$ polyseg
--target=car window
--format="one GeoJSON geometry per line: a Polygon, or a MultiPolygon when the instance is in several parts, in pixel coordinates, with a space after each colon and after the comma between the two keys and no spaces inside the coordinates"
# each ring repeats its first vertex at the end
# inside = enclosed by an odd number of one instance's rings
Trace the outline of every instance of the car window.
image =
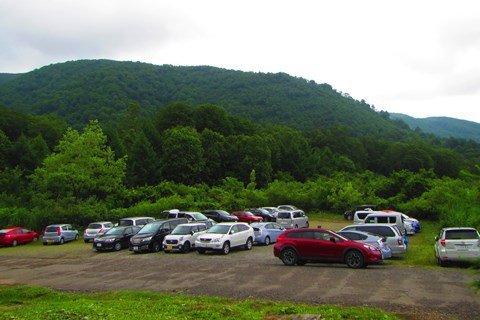
{"type": "Polygon", "coordinates": [[[390,223],[389,221],[389,217],[377,217],[377,222],[380,223],[390,223]]]}
{"type": "Polygon", "coordinates": [[[102,225],[97,223],[90,223],[87,227],[87,229],[101,229],[102,227],[102,225]]]}
{"type": "Polygon", "coordinates": [[[68,229],[68,227],[67,226],[63,226],[61,227],[62,231],[67,231],[68,229]]]}
{"type": "Polygon", "coordinates": [[[45,231],[48,232],[57,232],[58,228],[59,227],[53,227],[49,226],[51,227],[47,227],[45,231]]]}
{"type": "Polygon", "coordinates": [[[289,219],[290,217],[290,212],[279,212],[277,216],[278,219],[289,219]]]}
{"type": "Polygon", "coordinates": [[[314,239],[319,240],[325,240],[329,241],[330,239],[330,234],[326,232],[317,231],[313,231],[315,232],[312,232],[313,236],[314,239]]]}
{"type": "Polygon", "coordinates": [[[478,233],[474,230],[446,230],[445,235],[445,239],[479,239],[478,233]]]}
{"type": "Polygon", "coordinates": [[[304,239],[313,238],[313,234],[311,232],[305,231],[296,231],[298,232],[293,232],[287,233],[286,237],[289,238],[293,238],[304,239]]]}
{"type": "Polygon", "coordinates": [[[119,226],[128,226],[133,225],[133,221],[129,219],[121,219],[119,222],[119,226]]]}

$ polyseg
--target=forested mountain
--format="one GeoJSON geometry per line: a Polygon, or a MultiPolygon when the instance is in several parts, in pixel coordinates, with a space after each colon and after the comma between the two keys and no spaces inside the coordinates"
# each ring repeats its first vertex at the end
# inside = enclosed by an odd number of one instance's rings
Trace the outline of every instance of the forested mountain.
{"type": "Polygon", "coordinates": [[[269,124],[285,125],[300,130],[309,130],[321,127],[343,126],[348,133],[356,136],[367,134],[394,139],[400,139],[408,135],[405,124],[389,121],[387,113],[378,112],[364,101],[357,101],[345,94],[336,91],[329,84],[319,84],[282,73],[259,73],[235,71],[205,66],[192,67],[160,66],[136,62],[122,62],[106,60],[82,60],[51,65],[18,76],[0,84],[0,104],[25,112],[39,115],[52,113],[62,118],[75,127],[80,127],[86,124],[89,119],[98,119],[103,123],[116,120],[131,102],[137,103],[149,114],[153,114],[159,108],[171,102],[182,102],[192,106],[208,103],[223,107],[232,115],[246,117],[260,124],[269,124]]]}
{"type": "Polygon", "coordinates": [[[480,143],[480,124],[475,122],[469,121],[446,117],[415,118],[407,115],[396,113],[390,113],[391,119],[398,119],[408,124],[410,128],[414,130],[418,128],[424,132],[433,134],[439,137],[445,137],[443,138],[453,137],[467,139],[471,139],[480,143]]]}

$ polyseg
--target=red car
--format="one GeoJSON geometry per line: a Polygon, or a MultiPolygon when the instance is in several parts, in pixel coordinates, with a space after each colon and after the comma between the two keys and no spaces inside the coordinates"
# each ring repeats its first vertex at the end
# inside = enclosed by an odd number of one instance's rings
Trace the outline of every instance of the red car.
{"type": "Polygon", "coordinates": [[[252,213],[248,211],[236,211],[231,213],[231,215],[238,217],[239,222],[253,223],[254,222],[262,222],[263,220],[263,218],[259,216],[256,216],[252,213]]]}
{"type": "Polygon", "coordinates": [[[37,241],[39,238],[39,234],[35,231],[20,227],[13,227],[0,230],[0,245],[12,246],[16,246],[18,244],[28,243],[37,241]]]}
{"type": "Polygon", "coordinates": [[[289,266],[298,265],[303,265],[309,262],[328,262],[345,263],[348,267],[355,268],[360,268],[365,267],[369,264],[383,261],[381,250],[372,245],[349,240],[329,230],[321,228],[309,229],[295,229],[287,230],[278,237],[274,249],[274,256],[280,258],[284,264],[289,266]]]}

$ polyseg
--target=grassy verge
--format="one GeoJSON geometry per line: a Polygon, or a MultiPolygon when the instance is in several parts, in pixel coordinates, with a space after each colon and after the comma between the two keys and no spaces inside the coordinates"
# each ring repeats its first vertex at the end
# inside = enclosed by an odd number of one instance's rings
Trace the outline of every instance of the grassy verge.
{"type": "Polygon", "coordinates": [[[0,319],[80,319],[84,320],[101,319],[233,319],[278,319],[282,317],[297,315],[321,315],[321,319],[399,319],[380,310],[362,307],[341,307],[333,305],[323,305],[319,306],[256,300],[251,299],[240,301],[225,298],[144,292],[120,291],[82,294],[57,292],[46,288],[21,286],[11,287],[0,286],[0,319]]]}

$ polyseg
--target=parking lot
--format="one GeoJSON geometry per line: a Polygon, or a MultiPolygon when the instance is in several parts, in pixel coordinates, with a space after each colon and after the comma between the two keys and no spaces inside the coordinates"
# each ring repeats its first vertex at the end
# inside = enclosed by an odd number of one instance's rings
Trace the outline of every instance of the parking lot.
{"type": "Polygon", "coordinates": [[[42,246],[38,243],[12,248],[0,248],[0,284],[14,285],[19,284],[44,286],[66,291],[97,291],[127,289],[132,290],[146,290],[224,296],[241,299],[249,298],[324,304],[328,303],[352,306],[371,306],[394,312],[407,319],[480,319],[480,297],[467,287],[472,280],[468,271],[451,268],[441,269],[410,268],[387,265],[372,265],[367,268],[354,270],[340,264],[308,264],[304,266],[287,267],[272,254],[272,246],[255,246],[252,251],[234,250],[226,257],[217,253],[199,254],[195,252],[184,254],[167,254],[163,253],[135,254],[127,251],[99,253],[92,249],[92,245],[78,241],[58,246],[42,246]]]}

